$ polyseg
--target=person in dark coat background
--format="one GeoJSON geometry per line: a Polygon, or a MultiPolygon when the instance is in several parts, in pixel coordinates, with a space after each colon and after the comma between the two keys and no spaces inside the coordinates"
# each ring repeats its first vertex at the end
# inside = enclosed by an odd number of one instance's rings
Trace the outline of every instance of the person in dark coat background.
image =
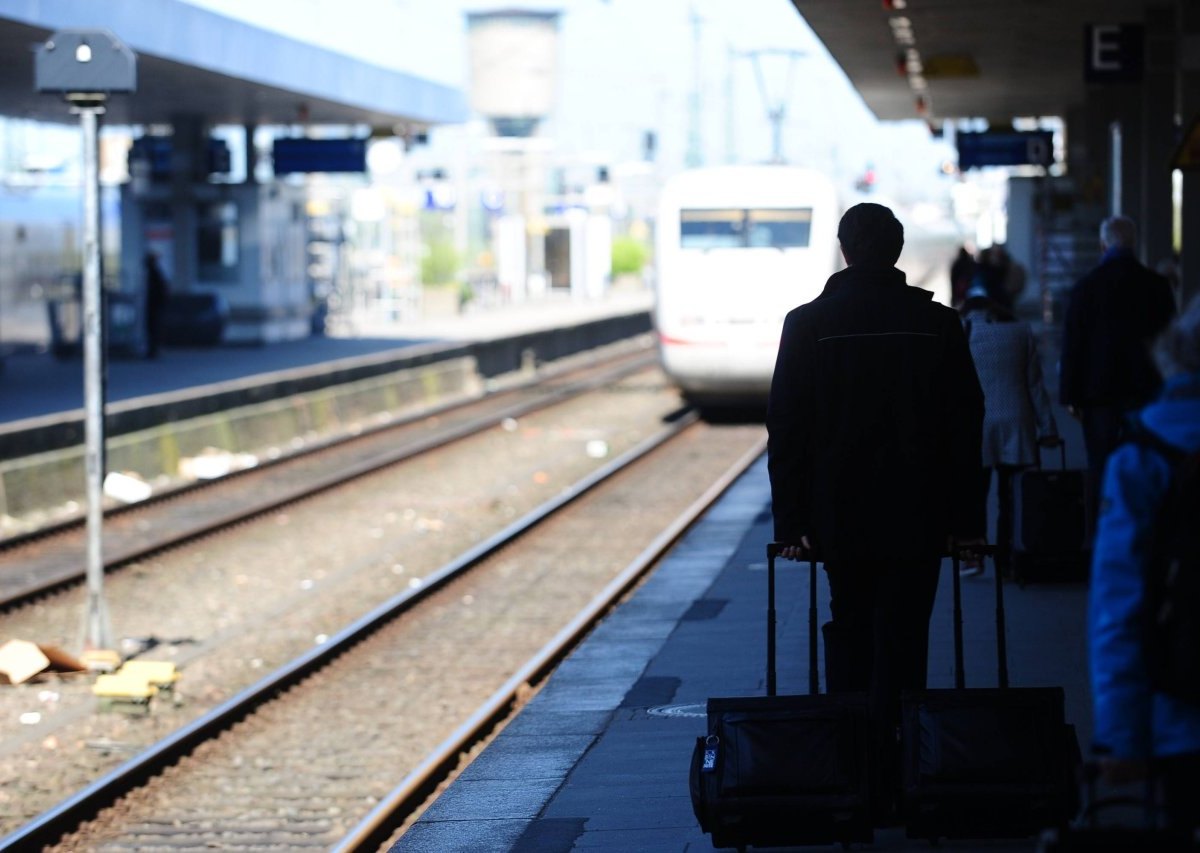
{"type": "Polygon", "coordinates": [[[867,691],[877,730],[884,793],[894,784],[898,766],[895,735],[900,690],[925,687],[929,623],[941,559],[950,538],[966,549],[982,543],[984,514],[978,482],[981,459],[983,396],[957,312],[932,301],[930,292],[907,285],[904,273],[894,267],[903,247],[903,228],[890,209],[874,203],[851,206],[839,223],[838,236],[848,268],[831,276],[819,298],[790,312],[785,320],[768,402],[768,461],[773,503],[774,532],[784,557],[801,560],[810,546],[824,562],[831,590],[832,622],[826,626],[826,676],[829,691],[867,691]]]}
{"type": "Polygon", "coordinates": [[[1158,392],[1163,382],[1150,354],[1151,343],[1175,315],[1175,301],[1166,279],[1142,265],[1133,254],[1137,236],[1135,223],[1126,217],[1109,217],[1100,226],[1100,242],[1103,253],[1100,264],[1085,275],[1071,289],[1064,321],[1060,370],[1060,400],[1071,414],[1081,419],[1088,461],[1088,507],[1089,529],[1094,529],[1100,486],[1108,456],[1122,440],[1124,424],[1129,414],[1147,404],[1158,392]]]}
{"type": "Polygon", "coordinates": [[[145,343],[145,353],[147,358],[156,358],[162,344],[164,325],[164,312],[169,290],[167,280],[161,268],[157,253],[147,252],[144,257],[145,275],[144,327],[145,343]]]}
{"type": "Polygon", "coordinates": [[[952,305],[957,306],[964,302],[977,273],[977,262],[966,246],[961,246],[950,268],[951,290],[951,299],[952,305]]]}

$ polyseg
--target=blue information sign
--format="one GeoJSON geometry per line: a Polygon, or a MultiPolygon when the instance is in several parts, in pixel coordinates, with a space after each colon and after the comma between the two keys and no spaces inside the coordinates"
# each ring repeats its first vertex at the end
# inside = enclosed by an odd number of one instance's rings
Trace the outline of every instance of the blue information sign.
{"type": "MultiPolygon", "coordinates": [[[[171,163],[173,148],[172,138],[168,136],[142,136],[133,141],[128,157],[130,164],[139,160],[149,164],[149,178],[154,181],[167,181],[171,175],[171,163]]],[[[209,174],[223,174],[231,171],[231,154],[228,144],[222,139],[210,138],[206,140],[205,158],[205,171],[209,174]]]]}
{"type": "Polygon", "coordinates": [[[960,170],[986,166],[1039,165],[1047,166],[1053,163],[1053,135],[1051,131],[990,131],[986,132],[959,132],[956,137],[960,170]]]}
{"type": "Polygon", "coordinates": [[[366,172],[367,139],[329,139],[282,138],[274,140],[273,157],[274,173],[279,174],[306,172],[366,172]]]}

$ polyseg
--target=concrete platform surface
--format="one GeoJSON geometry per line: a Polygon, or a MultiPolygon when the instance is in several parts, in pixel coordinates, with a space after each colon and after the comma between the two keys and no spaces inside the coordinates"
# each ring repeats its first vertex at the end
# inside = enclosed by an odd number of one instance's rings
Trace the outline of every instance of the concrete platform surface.
{"type": "MultiPolygon", "coordinates": [[[[460,316],[451,316],[373,329],[371,336],[319,337],[255,346],[220,346],[209,348],[165,348],[153,361],[112,357],[107,370],[107,400],[111,403],[259,376],[266,384],[273,373],[348,359],[359,359],[436,343],[492,340],[546,329],[575,325],[592,320],[650,308],[653,299],[648,291],[614,291],[603,299],[589,302],[571,300],[565,296],[468,312],[460,316]]],[[[80,357],[58,360],[46,352],[19,350],[5,355],[0,373],[0,424],[72,412],[83,407],[83,366],[80,357]]]]}
{"type": "MultiPolygon", "coordinates": [[[[596,850],[642,853],[713,850],[691,811],[687,769],[695,738],[705,732],[704,703],[712,696],[762,695],[765,691],[765,544],[770,540],[769,487],[764,458],[742,477],[656,568],[650,579],[576,650],[534,698],[392,848],[392,853],[507,851],[526,853],[596,850]]],[[[1013,686],[1063,686],[1067,697],[1067,714],[1086,748],[1091,729],[1085,651],[1085,588],[1083,584],[1019,587],[1007,584],[1009,667],[1013,686]]],[[[804,693],[807,683],[807,565],[779,563],[779,693],[804,693]]],[[[994,582],[990,563],[986,576],[963,581],[967,684],[971,686],[995,686],[994,582]]],[[[946,561],[931,626],[930,686],[953,685],[953,657],[949,565],[946,561]]],[[[1014,841],[942,842],[943,851],[1034,850],[1034,838],[1014,841]]],[[[873,850],[929,849],[928,841],[906,839],[902,829],[878,830],[873,850]]],[[[820,571],[821,621],[828,620],[828,592],[820,571]]]]}

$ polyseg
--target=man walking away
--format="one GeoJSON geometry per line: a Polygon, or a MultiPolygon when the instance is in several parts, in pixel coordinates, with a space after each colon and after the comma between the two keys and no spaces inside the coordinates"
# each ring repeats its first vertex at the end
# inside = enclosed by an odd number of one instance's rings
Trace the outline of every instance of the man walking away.
{"type": "Polygon", "coordinates": [[[1060,370],[1060,400],[1072,415],[1081,418],[1088,461],[1088,530],[1094,530],[1100,487],[1107,458],[1122,440],[1124,423],[1131,412],[1149,403],[1158,392],[1163,382],[1150,354],[1151,344],[1175,315],[1174,299],[1166,279],[1142,265],[1135,256],[1136,226],[1131,219],[1117,216],[1105,219],[1100,228],[1101,262],[1072,287],[1064,321],[1060,370]]]}
{"type": "Polygon", "coordinates": [[[899,773],[896,746],[900,690],[925,687],[929,622],[941,558],[950,537],[967,547],[981,543],[986,510],[978,484],[984,399],[957,312],[932,301],[930,292],[907,285],[904,273],[894,267],[903,246],[903,227],[888,208],[867,202],[850,208],[839,223],[838,236],[848,268],[830,277],[820,297],[790,312],[785,321],[768,403],[769,463],[776,540],[787,544],[781,555],[799,560],[808,545],[824,560],[831,591],[832,622],[826,626],[826,672],[829,691],[867,691],[878,735],[882,774],[880,811],[886,810],[899,773]]]}

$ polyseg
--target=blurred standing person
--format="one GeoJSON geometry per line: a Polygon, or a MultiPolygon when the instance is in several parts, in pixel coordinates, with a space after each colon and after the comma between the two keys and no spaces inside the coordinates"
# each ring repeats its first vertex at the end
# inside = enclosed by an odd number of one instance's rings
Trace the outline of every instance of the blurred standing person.
{"type": "MultiPolygon", "coordinates": [[[[1166,568],[1154,553],[1171,537],[1159,526],[1169,494],[1180,495],[1171,481],[1195,464],[1200,448],[1200,300],[1196,298],[1160,340],[1156,353],[1167,379],[1162,395],[1140,413],[1140,429],[1153,438],[1128,442],[1110,454],[1103,486],[1103,502],[1095,544],[1089,605],[1089,647],[1095,723],[1094,747],[1107,780],[1118,785],[1144,775],[1148,766],[1161,784],[1167,823],[1173,828],[1195,830],[1200,821],[1200,706],[1156,688],[1146,662],[1161,663],[1161,652],[1149,650],[1151,614],[1162,614],[1164,605],[1150,591],[1160,589],[1166,568]],[[1163,450],[1185,459],[1184,464],[1172,463],[1163,450]]],[[[1195,525],[1195,518],[1179,519],[1180,525],[1195,525]]],[[[1180,608],[1195,618],[1195,606],[1180,608]]]]}
{"type": "Polygon", "coordinates": [[[984,400],[958,316],[952,309],[933,302],[931,292],[907,285],[904,273],[894,267],[904,245],[903,227],[888,207],[864,202],[848,209],[838,225],[838,239],[848,267],[830,277],[820,297],[791,311],[785,320],[768,400],[768,458],[775,536],[786,559],[803,559],[810,546],[824,563],[830,585],[832,621],[826,628],[827,685],[831,692],[867,692],[880,756],[877,813],[885,817],[900,773],[896,741],[900,691],[926,685],[929,624],[942,556],[950,542],[966,552],[983,541],[978,484],[984,400]]]}
{"type": "Polygon", "coordinates": [[[1006,289],[1005,283],[1007,272],[1007,268],[1005,264],[1006,255],[997,245],[993,244],[980,251],[977,261],[977,275],[974,283],[982,285],[991,299],[1001,305],[1005,304],[1004,296],[1006,289]]]}
{"type": "Polygon", "coordinates": [[[1004,282],[1005,299],[1004,303],[1010,311],[1015,311],[1016,304],[1025,289],[1027,281],[1027,273],[1026,268],[1002,247],[1001,249],[1008,259],[1004,282]]]}
{"type": "Polygon", "coordinates": [[[145,352],[147,358],[156,358],[163,341],[165,307],[169,291],[168,283],[159,263],[158,255],[151,250],[144,255],[145,277],[144,320],[145,352]]]}
{"type": "Polygon", "coordinates": [[[1081,419],[1088,460],[1088,528],[1093,531],[1106,460],[1122,439],[1125,420],[1130,413],[1151,401],[1163,383],[1150,353],[1151,343],[1175,315],[1175,301],[1166,279],[1142,265],[1133,254],[1137,236],[1134,221],[1120,216],[1107,218],[1100,226],[1101,263],[1080,279],[1070,290],[1064,322],[1060,368],[1060,400],[1072,415],[1081,419]]]}
{"type": "MultiPolygon", "coordinates": [[[[1056,446],[1059,440],[1050,400],[1043,382],[1041,361],[1035,336],[1029,324],[1016,320],[1006,308],[990,298],[981,286],[971,288],[960,309],[963,325],[984,396],[985,412],[983,426],[980,490],[985,505],[994,469],[997,475],[998,509],[994,558],[996,570],[1006,575],[1010,567],[1013,535],[1013,481],[1019,470],[1038,464],[1038,446],[1056,446]]],[[[961,572],[969,576],[983,573],[982,563],[970,560],[961,572]]]]}
{"type": "Polygon", "coordinates": [[[990,298],[1007,309],[1012,309],[1018,296],[1025,286],[1026,273],[1023,267],[1011,258],[1003,244],[993,244],[983,251],[978,262],[978,273],[975,283],[982,284],[990,298]]]}
{"type": "Polygon", "coordinates": [[[950,270],[952,306],[957,307],[964,302],[975,278],[977,267],[974,257],[966,246],[960,247],[950,270]]]}

